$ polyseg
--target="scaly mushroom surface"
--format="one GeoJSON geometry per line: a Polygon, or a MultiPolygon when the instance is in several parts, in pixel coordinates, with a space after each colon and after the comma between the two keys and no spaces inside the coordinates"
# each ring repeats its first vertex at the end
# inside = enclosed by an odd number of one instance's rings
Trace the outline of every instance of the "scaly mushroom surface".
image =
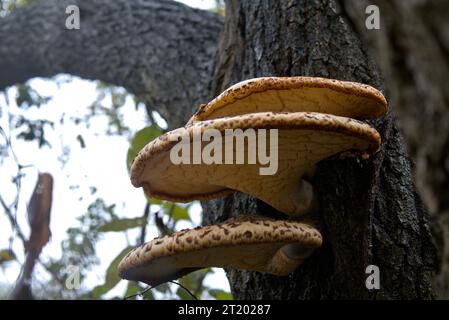
{"type": "Polygon", "coordinates": [[[128,253],[118,266],[120,276],[125,279],[143,282],[153,286],[175,279],[198,269],[206,267],[219,267],[252,270],[283,276],[292,272],[317,248],[322,245],[322,236],[312,223],[284,220],[274,220],[269,218],[257,216],[245,216],[231,219],[221,224],[206,226],[183,230],[148,242],[128,253]]]}
{"type": "MultiPolygon", "coordinates": [[[[181,202],[188,202],[194,200],[205,200],[221,197],[235,190],[247,193],[260,199],[282,212],[291,215],[303,214],[309,209],[313,201],[313,191],[310,184],[301,179],[305,172],[319,161],[343,152],[353,152],[366,156],[375,152],[380,144],[380,137],[376,130],[366,124],[356,120],[327,114],[299,112],[293,113],[280,113],[264,112],[192,123],[189,127],[176,129],[155,139],[139,152],[132,165],[131,172],[131,181],[135,187],[143,187],[147,195],[160,199],[181,202]],[[204,164],[173,164],[170,157],[170,151],[178,143],[171,140],[173,136],[187,136],[192,137],[195,130],[204,133],[210,129],[215,129],[224,134],[227,129],[278,129],[277,154],[277,171],[271,175],[260,175],[260,169],[264,167],[259,163],[253,164],[204,164]]],[[[245,145],[245,151],[259,147],[260,137],[255,145],[245,145]]],[[[209,144],[203,142],[200,147],[203,151],[209,144]]],[[[268,132],[266,136],[267,144],[270,145],[268,132]]],[[[222,146],[221,150],[225,150],[226,146],[222,146]]]]}
{"type": "Polygon", "coordinates": [[[318,112],[359,119],[375,118],[384,114],[387,109],[387,102],[381,92],[371,86],[360,83],[315,77],[263,77],[246,80],[233,85],[207,104],[201,105],[196,114],[189,120],[188,124],[198,121],[230,116],[261,112],[318,112]]]}

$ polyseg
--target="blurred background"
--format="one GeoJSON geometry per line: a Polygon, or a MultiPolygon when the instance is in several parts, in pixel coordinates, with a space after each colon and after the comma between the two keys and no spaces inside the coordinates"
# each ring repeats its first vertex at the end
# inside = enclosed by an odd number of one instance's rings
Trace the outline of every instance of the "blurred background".
{"type": "MultiPolygon", "coordinates": [[[[0,210],[0,298],[7,298],[14,287],[25,259],[24,241],[30,233],[27,217],[27,207],[37,181],[39,172],[49,172],[54,180],[50,227],[52,237],[39,256],[32,275],[32,291],[35,298],[56,299],[120,299],[143,290],[145,286],[119,279],[116,270],[119,260],[133,247],[160,235],[201,224],[201,206],[195,202],[184,205],[146,198],[142,190],[132,187],[129,178],[130,162],[144,144],[162,133],[168,126],[156,111],[149,117],[143,103],[123,88],[109,85],[99,81],[91,81],[68,75],[58,75],[52,78],[34,78],[23,84],[10,87],[0,93],[0,198],[2,206],[0,210]],[[79,287],[66,286],[66,281],[74,271],[79,271],[79,287]]],[[[214,268],[201,270],[183,277],[179,282],[200,299],[231,299],[229,284],[223,270],[214,268]]],[[[192,299],[185,290],[174,284],[163,284],[145,294],[144,299],[192,299]]],[[[186,0],[180,1],[190,6],[215,12],[222,9],[220,4],[212,0],[186,0]]],[[[1,1],[0,17],[8,14],[17,8],[28,5],[30,1],[1,1]]]]}

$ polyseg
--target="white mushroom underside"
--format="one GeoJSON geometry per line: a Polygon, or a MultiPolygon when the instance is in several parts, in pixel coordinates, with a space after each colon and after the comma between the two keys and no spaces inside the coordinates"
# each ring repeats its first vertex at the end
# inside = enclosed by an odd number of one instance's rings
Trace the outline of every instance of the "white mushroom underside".
{"type": "MultiPolygon", "coordinates": [[[[300,192],[300,180],[305,171],[321,160],[341,152],[349,150],[365,150],[369,144],[367,141],[342,134],[333,132],[305,130],[279,129],[278,149],[278,169],[275,175],[260,175],[259,170],[262,166],[258,164],[217,164],[205,165],[183,164],[175,165],[170,162],[170,151],[164,151],[157,154],[147,161],[145,168],[140,176],[140,183],[148,183],[149,189],[160,194],[174,195],[188,198],[194,195],[213,193],[228,188],[236,190],[250,194],[264,201],[280,211],[291,214],[301,212],[307,207],[300,192]]],[[[244,151],[247,152],[249,148],[257,148],[257,144],[249,147],[246,143],[244,151]]]]}

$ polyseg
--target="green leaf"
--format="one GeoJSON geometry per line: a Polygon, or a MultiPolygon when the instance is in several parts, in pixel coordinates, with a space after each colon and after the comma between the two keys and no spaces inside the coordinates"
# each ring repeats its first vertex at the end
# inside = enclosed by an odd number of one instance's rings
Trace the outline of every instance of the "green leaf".
{"type": "MultiPolygon", "coordinates": [[[[184,208],[178,205],[174,205],[173,210],[172,217],[174,221],[182,220],[186,220],[190,221],[191,219],[189,214],[187,208],[184,208]]],[[[169,214],[171,205],[167,203],[168,206],[164,205],[164,212],[167,214],[169,214]]]]}
{"type": "Polygon", "coordinates": [[[20,84],[16,86],[17,91],[16,98],[16,103],[19,108],[27,109],[35,105],[38,109],[42,105],[48,102],[52,98],[42,96],[28,84],[20,84]]]}
{"type": "Polygon", "coordinates": [[[154,300],[154,296],[151,290],[146,291],[143,295],[142,298],[146,300],[154,300]]]}
{"type": "Polygon", "coordinates": [[[106,223],[99,227],[98,231],[103,232],[117,232],[122,231],[133,228],[140,227],[146,224],[146,219],[142,217],[139,217],[135,218],[131,218],[115,219],[106,223]]]}
{"type": "Polygon", "coordinates": [[[156,125],[152,124],[151,126],[145,128],[138,131],[134,136],[131,142],[131,145],[128,151],[127,156],[127,166],[129,172],[130,170],[132,161],[141,149],[143,149],[147,143],[148,143],[160,135],[161,133],[159,129],[156,125]]]}
{"type": "Polygon", "coordinates": [[[16,135],[17,138],[22,139],[26,141],[31,141],[36,140],[38,143],[40,148],[46,145],[51,147],[50,143],[46,140],[45,135],[45,129],[48,124],[52,128],[54,128],[54,123],[45,119],[41,120],[30,120],[22,116],[18,116],[14,125],[14,126],[20,130],[16,135]]]}
{"type": "MultiPolygon", "coordinates": [[[[128,296],[134,295],[146,289],[146,287],[144,287],[140,286],[137,282],[131,281],[129,281],[125,295],[125,297],[130,297],[128,296]]],[[[154,300],[154,298],[153,294],[151,290],[147,290],[143,295],[143,299],[150,300],[154,300]]]]}
{"type": "Polygon", "coordinates": [[[196,297],[200,296],[204,289],[203,282],[205,277],[209,272],[210,269],[201,269],[186,275],[178,280],[179,283],[186,288],[185,290],[180,285],[176,293],[181,299],[186,300],[193,300],[192,294],[195,294],[196,297]],[[191,294],[190,294],[186,290],[187,288],[191,294]]]}
{"type": "MultiPolygon", "coordinates": [[[[189,290],[192,294],[194,293],[197,297],[201,296],[202,292],[207,289],[203,284],[204,280],[208,273],[213,273],[212,269],[208,268],[205,268],[188,274],[178,280],[179,283],[189,290]]],[[[180,287],[177,291],[177,295],[182,299],[187,299],[192,300],[192,297],[184,288],[180,287]]]]}
{"type": "Polygon", "coordinates": [[[7,249],[2,249],[4,250],[0,250],[0,265],[6,262],[7,262],[11,261],[16,260],[15,254],[11,250],[7,249]]]}
{"type": "Polygon", "coordinates": [[[233,300],[233,296],[231,293],[223,291],[223,290],[214,289],[210,289],[208,293],[216,299],[219,300],[233,300]]]}
{"type": "Polygon", "coordinates": [[[181,300],[194,300],[194,298],[184,289],[180,287],[179,287],[176,292],[176,293],[181,300]]]}
{"type": "Polygon", "coordinates": [[[155,287],[154,289],[162,293],[167,293],[165,292],[169,291],[169,287],[167,283],[162,283],[164,284],[161,284],[155,287]]]}
{"type": "Polygon", "coordinates": [[[117,285],[117,283],[121,280],[118,274],[117,268],[119,263],[123,258],[126,254],[134,248],[130,246],[121,251],[119,255],[113,260],[107,269],[106,276],[104,284],[98,286],[94,288],[91,292],[91,296],[95,299],[99,298],[117,285]]]}
{"type": "Polygon", "coordinates": [[[147,202],[153,205],[162,205],[163,203],[163,201],[158,199],[152,198],[147,195],[144,192],[145,199],[146,197],[147,202]]]}

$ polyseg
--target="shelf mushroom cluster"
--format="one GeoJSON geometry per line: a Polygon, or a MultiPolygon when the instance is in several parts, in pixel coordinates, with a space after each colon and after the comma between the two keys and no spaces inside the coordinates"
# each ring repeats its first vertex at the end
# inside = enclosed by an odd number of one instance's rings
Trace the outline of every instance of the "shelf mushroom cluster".
{"type": "MultiPolygon", "coordinates": [[[[372,87],[358,83],[311,77],[265,77],[247,80],[230,87],[210,102],[201,106],[184,127],[165,133],[145,146],[134,159],[131,170],[131,182],[136,187],[142,187],[147,195],[160,199],[181,202],[219,198],[236,191],[248,193],[290,216],[291,220],[274,220],[258,216],[236,218],[221,224],[180,231],[162,238],[157,238],[130,252],[120,263],[119,272],[122,278],[140,281],[153,285],[175,279],[202,267],[226,267],[259,271],[283,276],[295,270],[309,254],[323,242],[316,223],[296,220],[311,210],[316,202],[312,184],[305,177],[317,162],[335,155],[345,153],[367,158],[378,150],[381,140],[377,131],[362,120],[381,116],[387,111],[387,103],[383,95],[372,87]],[[204,133],[211,129],[225,136],[229,130],[264,129],[277,129],[277,172],[267,175],[260,174],[261,162],[228,164],[218,163],[173,163],[170,153],[178,141],[172,137],[194,136],[195,132],[204,133]]],[[[269,145],[269,136],[263,136],[254,147],[246,143],[246,148],[258,148],[262,139],[269,145]]],[[[188,140],[184,142],[190,150],[194,141],[188,140]]],[[[208,144],[200,143],[200,150],[206,148],[208,144]]]]}

